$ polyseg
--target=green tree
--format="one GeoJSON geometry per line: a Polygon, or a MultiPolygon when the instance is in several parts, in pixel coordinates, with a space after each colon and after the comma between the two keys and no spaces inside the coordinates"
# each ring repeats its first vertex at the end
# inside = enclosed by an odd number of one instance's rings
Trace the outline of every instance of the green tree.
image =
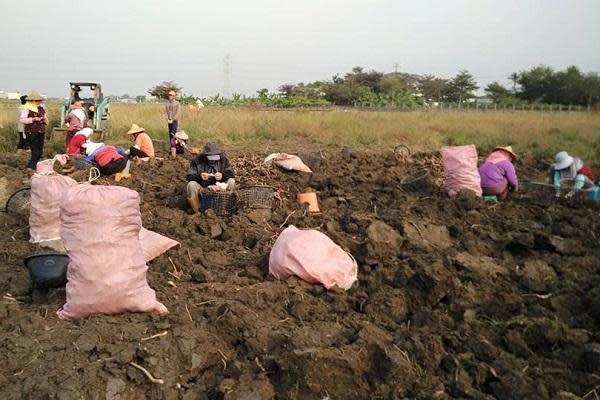
{"type": "Polygon", "coordinates": [[[478,87],[473,77],[469,72],[465,70],[461,70],[449,83],[449,91],[448,96],[450,100],[455,102],[462,103],[466,101],[475,97],[475,92],[478,88],[478,87]]]}
{"type": "Polygon", "coordinates": [[[449,89],[449,85],[447,79],[437,78],[432,75],[424,75],[418,82],[418,88],[421,93],[426,101],[433,101],[440,102],[444,100],[448,94],[449,89]]]}
{"type": "Polygon", "coordinates": [[[519,80],[519,74],[516,72],[514,72],[510,74],[508,78],[512,83],[512,91],[513,95],[516,94],[516,87],[519,80]]]}
{"type": "Polygon", "coordinates": [[[175,82],[171,81],[163,81],[161,84],[157,85],[147,91],[150,95],[155,96],[159,98],[167,98],[168,92],[172,90],[178,93],[182,90],[182,87],[179,87],[175,82]]]}
{"type": "Polygon", "coordinates": [[[505,87],[496,81],[491,83],[484,89],[490,98],[491,97],[494,103],[498,103],[503,99],[510,95],[510,91],[505,87]]]}
{"type": "Polygon", "coordinates": [[[398,73],[390,73],[392,74],[387,74],[383,76],[380,82],[380,86],[382,91],[386,93],[391,93],[403,91],[412,89],[411,85],[398,73]]]}
{"type": "Polygon", "coordinates": [[[586,105],[591,106],[595,104],[600,102],[600,76],[596,73],[588,73],[584,79],[584,90],[586,98],[586,105]]]}
{"type": "Polygon", "coordinates": [[[519,75],[518,84],[522,87],[518,95],[521,98],[530,102],[544,102],[553,97],[552,92],[556,87],[553,69],[544,65],[540,65],[528,71],[522,71],[519,75]]]}

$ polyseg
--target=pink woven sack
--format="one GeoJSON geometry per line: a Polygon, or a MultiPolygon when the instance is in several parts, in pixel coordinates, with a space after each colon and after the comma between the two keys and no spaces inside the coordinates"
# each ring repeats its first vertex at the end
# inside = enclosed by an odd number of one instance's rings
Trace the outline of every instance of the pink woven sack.
{"type": "Polygon", "coordinates": [[[342,248],[337,245],[326,235],[316,230],[300,230],[291,225],[281,233],[274,244],[269,257],[269,271],[276,279],[285,279],[290,276],[295,275],[309,283],[320,283],[328,289],[335,285],[347,291],[357,279],[357,263],[342,248]]]}
{"type": "Polygon", "coordinates": [[[145,262],[147,263],[164,253],[171,248],[180,244],[180,243],[176,241],[152,231],[148,230],[143,227],[141,227],[139,234],[139,238],[145,262]]]}
{"type": "Polygon", "coordinates": [[[37,243],[60,239],[59,228],[60,230],[59,206],[62,198],[70,187],[77,185],[76,181],[69,177],[51,173],[49,174],[34,174],[31,179],[31,199],[29,220],[30,234],[30,242],[37,243]]]}
{"type": "Polygon", "coordinates": [[[306,165],[304,163],[297,155],[292,155],[285,153],[280,153],[273,161],[276,165],[284,169],[288,170],[292,170],[301,172],[312,173],[312,170],[306,165]]]}
{"type": "Polygon", "coordinates": [[[113,314],[125,312],[147,312],[162,315],[169,313],[167,308],[156,299],[155,292],[149,286],[146,279],[147,268],[139,238],[141,219],[139,204],[140,198],[137,192],[123,187],[107,186],[77,185],[69,190],[64,197],[60,207],[60,232],[63,243],[70,260],[67,274],[68,282],[66,286],[67,302],[57,313],[59,318],[69,320],[77,319],[93,314],[113,314]]]}
{"type": "Polygon", "coordinates": [[[453,197],[463,190],[468,190],[472,191],[478,196],[482,196],[482,190],[480,184],[480,177],[478,169],[478,160],[477,151],[475,145],[471,145],[457,146],[453,147],[449,146],[443,146],[441,152],[445,178],[445,185],[449,196],[453,197]]]}

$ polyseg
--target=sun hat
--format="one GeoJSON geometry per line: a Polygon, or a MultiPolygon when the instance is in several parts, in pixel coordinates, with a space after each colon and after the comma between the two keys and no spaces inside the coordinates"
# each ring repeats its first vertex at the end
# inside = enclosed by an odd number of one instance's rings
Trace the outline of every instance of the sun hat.
{"type": "Polygon", "coordinates": [[[30,101],[43,101],[44,99],[42,95],[37,91],[33,91],[27,96],[27,100],[30,101]]]}
{"type": "Polygon", "coordinates": [[[512,146],[508,146],[502,147],[503,146],[498,146],[493,149],[493,151],[500,150],[506,151],[506,152],[510,153],[516,162],[517,156],[513,151],[512,146]]]}
{"type": "Polygon", "coordinates": [[[565,151],[561,151],[554,156],[554,162],[551,167],[555,170],[562,170],[572,165],[575,159],[571,156],[565,151]]]}
{"type": "Polygon", "coordinates": [[[208,142],[210,143],[205,144],[203,151],[205,155],[209,156],[210,155],[219,155],[223,153],[223,152],[218,144],[213,142],[208,142]]]}
{"type": "Polygon", "coordinates": [[[186,131],[177,131],[175,135],[176,138],[182,140],[189,140],[189,136],[184,132],[186,131]]]}
{"type": "Polygon", "coordinates": [[[129,131],[126,133],[127,135],[132,134],[138,133],[145,132],[145,129],[141,127],[134,123],[131,127],[129,131]]]}

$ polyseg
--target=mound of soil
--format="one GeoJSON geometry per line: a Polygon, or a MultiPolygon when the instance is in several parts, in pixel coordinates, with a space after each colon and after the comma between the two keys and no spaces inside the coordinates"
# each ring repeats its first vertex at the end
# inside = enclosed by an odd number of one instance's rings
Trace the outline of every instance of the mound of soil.
{"type": "MultiPolygon", "coordinates": [[[[27,220],[0,213],[2,251],[0,267],[0,323],[2,330],[0,345],[0,391],[5,399],[316,399],[415,398],[532,399],[577,398],[600,386],[600,307],[599,242],[600,222],[597,205],[539,201],[539,197],[517,193],[512,199],[491,206],[465,195],[456,200],[448,199],[440,188],[439,156],[426,154],[401,157],[392,153],[360,153],[347,150],[302,154],[315,173],[308,176],[261,165],[261,156],[245,153],[230,154],[240,184],[269,184],[277,189],[272,211],[240,209],[233,216],[190,215],[185,203],[185,172],[190,160],[181,158],[131,166],[132,178],[116,183],[105,177],[92,184],[117,184],[137,190],[141,196],[143,226],[179,241],[182,245],[149,263],[148,281],[171,312],[166,318],[142,314],[91,317],[75,322],[58,321],[55,312],[65,301],[64,288],[33,296],[22,258],[42,249],[28,243],[27,220]],[[322,230],[359,261],[359,280],[349,291],[331,290],[293,278],[278,282],[268,275],[268,253],[279,232],[289,225],[322,230]],[[296,194],[309,186],[318,192],[322,214],[311,214],[295,202],[296,194]],[[400,184],[400,180],[419,167],[432,171],[426,182],[410,186],[400,184]],[[135,364],[163,382],[154,384],[135,364]],[[174,266],[183,273],[173,276],[174,266]]],[[[3,194],[15,191],[28,177],[20,168],[27,160],[4,154],[0,158],[3,194]]]]}

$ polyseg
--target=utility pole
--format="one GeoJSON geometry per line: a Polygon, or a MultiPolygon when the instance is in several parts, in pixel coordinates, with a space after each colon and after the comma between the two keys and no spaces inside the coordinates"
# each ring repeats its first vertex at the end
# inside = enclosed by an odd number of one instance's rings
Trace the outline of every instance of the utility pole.
{"type": "Polygon", "coordinates": [[[224,82],[223,95],[225,98],[229,98],[231,94],[230,95],[231,77],[232,72],[231,65],[231,57],[229,53],[228,52],[225,56],[224,61],[224,82]]]}
{"type": "Polygon", "coordinates": [[[398,73],[399,63],[395,62],[393,65],[394,69],[394,72],[397,73],[398,73]]]}

